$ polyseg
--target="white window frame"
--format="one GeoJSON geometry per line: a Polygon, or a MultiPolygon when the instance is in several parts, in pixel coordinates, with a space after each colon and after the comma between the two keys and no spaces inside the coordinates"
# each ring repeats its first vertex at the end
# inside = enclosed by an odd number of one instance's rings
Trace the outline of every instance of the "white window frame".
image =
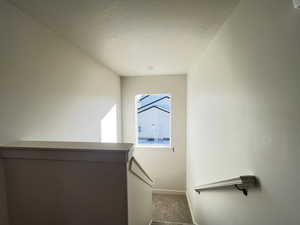
{"type": "Polygon", "coordinates": [[[134,109],[135,115],[135,126],[134,124],[135,132],[135,147],[140,150],[145,150],[149,151],[149,147],[150,149],[161,150],[166,150],[166,149],[175,151],[174,150],[174,147],[172,147],[173,141],[173,131],[172,127],[173,119],[173,105],[172,107],[173,102],[173,98],[171,94],[169,93],[143,93],[139,94],[136,94],[135,97],[135,105],[134,103],[135,111],[134,109]],[[137,100],[139,95],[166,95],[170,96],[170,109],[169,128],[170,129],[169,131],[170,141],[168,146],[160,145],[149,145],[139,144],[138,141],[139,136],[138,127],[139,127],[138,120],[138,113],[137,100]]]}

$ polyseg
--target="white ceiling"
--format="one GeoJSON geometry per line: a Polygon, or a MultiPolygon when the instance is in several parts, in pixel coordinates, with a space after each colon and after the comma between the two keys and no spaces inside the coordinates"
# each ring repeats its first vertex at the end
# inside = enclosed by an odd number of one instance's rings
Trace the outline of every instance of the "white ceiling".
{"type": "Polygon", "coordinates": [[[204,50],[219,28],[230,14],[239,0],[24,0],[9,0],[16,6],[40,22],[46,25],[79,47],[85,52],[120,75],[140,75],[185,74],[192,61],[204,50]]]}

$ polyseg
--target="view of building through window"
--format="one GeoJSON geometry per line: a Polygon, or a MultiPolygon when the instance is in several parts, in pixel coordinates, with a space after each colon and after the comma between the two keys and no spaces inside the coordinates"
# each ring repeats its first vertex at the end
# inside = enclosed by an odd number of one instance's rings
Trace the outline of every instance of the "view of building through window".
{"type": "Polygon", "coordinates": [[[137,145],[163,146],[170,146],[171,138],[171,96],[167,94],[154,94],[150,95],[136,95],[137,119],[137,145]]]}

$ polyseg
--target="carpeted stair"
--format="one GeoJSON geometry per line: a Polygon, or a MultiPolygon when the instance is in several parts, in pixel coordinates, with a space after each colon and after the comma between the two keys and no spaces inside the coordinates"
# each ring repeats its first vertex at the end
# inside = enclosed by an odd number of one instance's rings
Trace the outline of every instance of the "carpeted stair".
{"type": "Polygon", "coordinates": [[[192,220],[187,200],[185,195],[177,195],[153,194],[153,221],[151,225],[192,225],[192,220]]]}

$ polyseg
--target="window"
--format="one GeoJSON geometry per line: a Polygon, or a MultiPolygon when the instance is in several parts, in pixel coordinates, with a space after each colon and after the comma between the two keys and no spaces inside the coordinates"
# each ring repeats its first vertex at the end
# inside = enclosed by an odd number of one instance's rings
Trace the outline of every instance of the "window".
{"type": "Polygon", "coordinates": [[[137,145],[144,146],[154,146],[171,147],[171,96],[168,94],[153,94],[149,95],[136,95],[136,104],[137,122],[136,127],[137,141],[137,145]]]}

